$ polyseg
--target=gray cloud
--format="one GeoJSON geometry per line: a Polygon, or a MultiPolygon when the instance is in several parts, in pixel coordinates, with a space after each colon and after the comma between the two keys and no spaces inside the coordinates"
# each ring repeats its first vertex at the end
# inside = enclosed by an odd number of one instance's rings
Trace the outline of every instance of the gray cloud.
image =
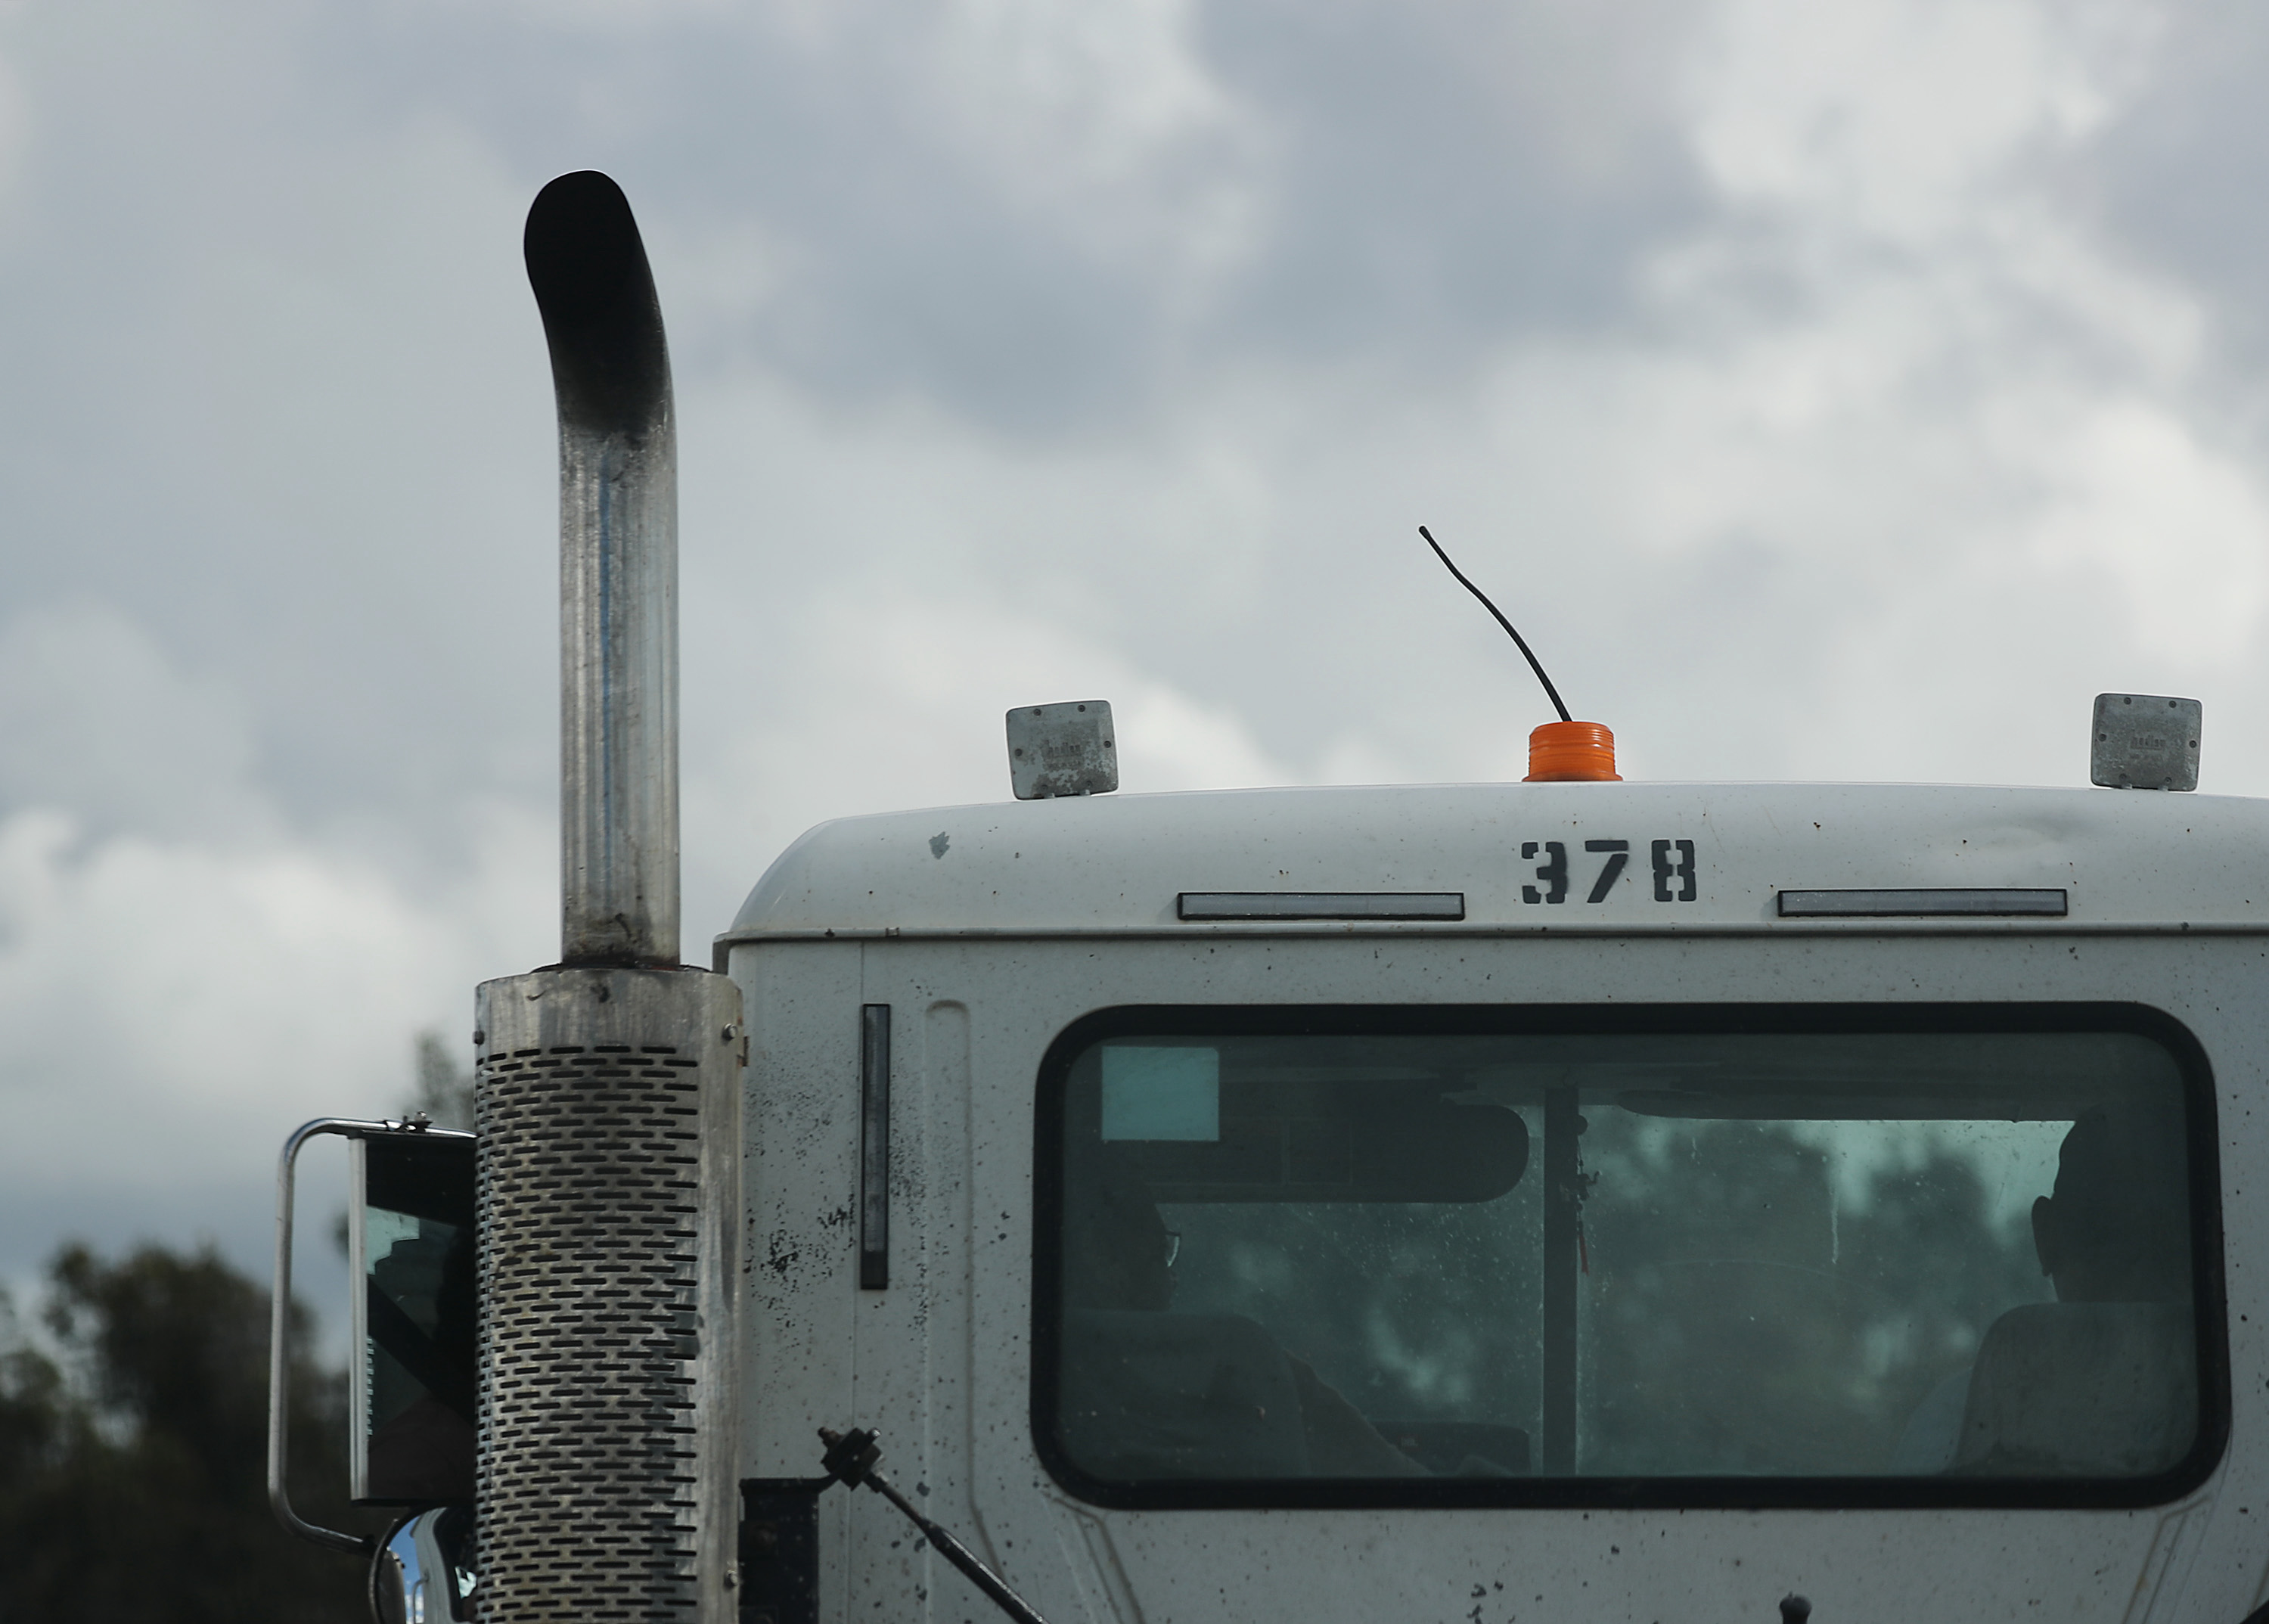
{"type": "MultiPolygon", "coordinates": [[[[1196,4],[735,7],[217,0],[191,15],[128,0],[0,17],[0,1030],[17,1059],[0,1100],[57,1144],[130,1122],[78,1165],[0,1154],[21,1211],[257,1236],[273,1140],[300,1116],[393,1104],[418,1026],[459,1030],[475,979],[542,962],[551,937],[551,421],[541,341],[517,264],[521,212],[551,173],[594,164],[623,178],[642,216],[673,325],[684,437],[689,937],[718,928],[778,847],[821,816],[1005,794],[998,717],[1009,704],[1102,693],[1120,703],[1130,789],[1256,781],[1513,775],[1541,703],[1499,635],[1415,543],[1425,520],[1517,616],[1571,698],[1616,727],[1638,772],[2078,780],[2088,696],[2112,685],[2203,694],[2209,787],[2267,787],[2269,515],[2252,217],[2252,26],[2239,8],[1939,4],[1196,4]]],[[[48,1244],[20,1217],[0,1272],[48,1244]]]]}
{"type": "Polygon", "coordinates": [[[2100,209],[2104,230],[2124,250],[2164,269],[2212,302],[2226,336],[2242,343],[2247,360],[2258,365],[2269,343],[2269,229],[2259,203],[2269,183],[2269,112],[2258,92],[2258,66],[2269,54],[2269,17],[2240,4],[2171,5],[2159,11],[2149,74],[2067,182],[2100,209]]]}

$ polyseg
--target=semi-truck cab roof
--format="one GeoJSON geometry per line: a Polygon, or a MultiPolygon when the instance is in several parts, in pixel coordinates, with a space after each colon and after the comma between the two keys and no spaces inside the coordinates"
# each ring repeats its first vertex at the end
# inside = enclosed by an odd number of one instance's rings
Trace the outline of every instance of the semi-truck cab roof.
{"type": "Polygon", "coordinates": [[[913,810],[839,819],[815,827],[780,854],[718,944],[802,938],[1382,931],[1406,934],[1935,929],[2219,930],[2269,928],[2269,803],[2245,798],[2054,788],[1847,784],[1581,783],[1293,788],[1073,798],[913,810]],[[1559,844],[1568,869],[1558,895],[1536,873],[1554,861],[1545,843],[1559,844]],[[1602,892],[1598,879],[1618,854],[1625,859],[1602,892]]]}

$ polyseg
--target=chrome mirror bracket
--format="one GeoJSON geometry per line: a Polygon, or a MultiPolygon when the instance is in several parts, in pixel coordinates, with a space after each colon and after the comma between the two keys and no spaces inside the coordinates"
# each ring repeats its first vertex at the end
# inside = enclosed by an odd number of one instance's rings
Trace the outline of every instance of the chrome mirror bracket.
{"type": "Polygon", "coordinates": [[[378,1546],[371,1568],[368,1598],[374,1624],[446,1624],[470,1618],[470,1599],[478,1580],[467,1561],[472,1519],[470,1506],[454,1504],[409,1513],[398,1520],[378,1546]]]}

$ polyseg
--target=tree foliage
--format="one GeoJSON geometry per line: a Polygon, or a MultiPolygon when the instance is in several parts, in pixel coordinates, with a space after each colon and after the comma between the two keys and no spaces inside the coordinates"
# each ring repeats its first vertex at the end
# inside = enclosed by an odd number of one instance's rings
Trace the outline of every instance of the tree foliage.
{"type": "MultiPolygon", "coordinates": [[[[269,1296],[207,1248],[189,1255],[149,1245],[114,1261],[70,1244],[49,1265],[44,1339],[33,1339],[0,1296],[0,1620],[59,1624],[344,1624],[365,1619],[363,1562],[295,1540],[277,1524],[267,1506],[265,1479],[269,1296]]],[[[374,1532],[373,1519],[344,1505],[344,1380],[314,1362],[309,1317],[295,1307],[292,1320],[293,1493],[303,1516],[333,1527],[374,1532]]]]}
{"type": "MultiPolygon", "coordinates": [[[[2050,1296],[2027,1232],[1996,1214],[1976,1155],[1941,1146],[1911,1159],[1888,1158],[1864,1176],[1864,1200],[1838,1202],[1824,1151],[1789,1123],[1733,1121],[1663,1124],[1599,1109],[1585,1135],[1579,1293],[1581,1467],[1596,1473],[1863,1474],[1887,1470],[1907,1423],[1939,1383],[1966,1371],[1987,1329],[2003,1310],[2050,1296]]],[[[1173,1305],[1179,1312],[1250,1316],[1374,1420],[1483,1422],[1541,1434],[1543,1179],[1533,1176],[1490,1203],[1169,1204],[1161,1214],[1180,1240],[1173,1305]]]]}

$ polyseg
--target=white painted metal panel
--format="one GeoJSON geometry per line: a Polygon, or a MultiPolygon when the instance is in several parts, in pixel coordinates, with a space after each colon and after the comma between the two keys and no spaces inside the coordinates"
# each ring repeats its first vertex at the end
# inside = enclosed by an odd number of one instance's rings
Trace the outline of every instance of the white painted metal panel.
{"type": "MultiPolygon", "coordinates": [[[[840,1426],[852,1406],[854,1325],[857,1298],[855,1200],[858,1162],[860,949],[854,942],[737,950],[729,967],[742,988],[750,1056],[746,1072],[744,1185],[750,1219],[743,1239],[742,1475],[757,1478],[810,1478],[818,1473],[817,1427],[840,1426]]],[[[822,1591],[833,1620],[841,1620],[846,1588],[846,1497],[836,1493],[819,1502],[822,1591]]]]}
{"type": "MultiPolygon", "coordinates": [[[[857,1304],[857,1369],[847,1419],[882,1428],[900,1480],[927,1483],[929,1504],[1053,1618],[1108,1620],[1640,1618],[1770,1620],[1778,1595],[1802,1590],[1825,1619],[1911,1615],[2236,1620],[2261,1590],[2269,1545],[2253,1533],[2269,1507],[2258,1333],[2269,1296],[2244,1263],[2269,1240],[2243,1171],[2261,1158],[2258,1082],[2269,1054],[2257,1007],[2265,949],[2255,940],[2171,937],[1985,940],[1937,936],[1900,940],[1430,940],[869,942],[859,985],[832,977],[838,1007],[799,996],[791,1018],[831,1027],[850,1045],[861,1000],[902,1007],[895,1133],[907,1160],[894,1179],[893,1288],[857,1304]],[[1033,1104],[1040,1056],[1059,1030],[1090,1010],[1127,1003],[1871,1001],[2135,1000],[2164,1009],[2194,1030],[2215,1064],[2222,1130],[2236,1402],[2232,1450],[2213,1480],[2178,1506],[2132,1511],[1615,1511],[1610,1510],[1122,1511],[1081,1505],[1049,1480],[1033,1449],[1029,1412],[1033,1104]]],[[[924,1559],[876,1502],[851,1524],[846,1616],[981,1617],[957,1575],[924,1559]]],[[[758,1398],[760,1455],[782,1459],[804,1446],[785,1430],[798,1407],[758,1398]]],[[[854,1299],[852,1236],[837,1230],[828,1288],[854,1299]]],[[[839,1111],[839,1149],[811,1159],[854,1179],[854,1124],[839,1111]]],[[[838,1066],[844,1109],[855,1096],[855,1064],[838,1066]]],[[[817,1031],[776,1045],[782,1053],[824,1047],[817,1031]]],[[[809,949],[781,944],[764,955],[774,965],[809,949]]],[[[751,1008],[786,1008],[752,988],[751,1008]]]]}

